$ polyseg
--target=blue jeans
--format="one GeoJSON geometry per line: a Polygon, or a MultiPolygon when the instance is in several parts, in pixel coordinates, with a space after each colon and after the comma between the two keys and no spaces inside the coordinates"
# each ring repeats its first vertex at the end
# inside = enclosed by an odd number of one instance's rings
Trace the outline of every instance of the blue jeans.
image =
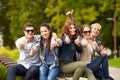
{"type": "Polygon", "coordinates": [[[56,77],[59,76],[60,72],[60,70],[59,66],[56,66],[51,69],[49,69],[50,66],[45,65],[41,65],[39,71],[40,69],[40,73],[39,80],[56,80],[56,77]]]}
{"type": "Polygon", "coordinates": [[[96,77],[100,79],[102,78],[106,78],[109,77],[108,63],[108,56],[106,55],[105,57],[101,57],[101,56],[98,57],[89,64],[87,64],[87,67],[91,69],[96,77]]]}
{"type": "Polygon", "coordinates": [[[16,75],[19,76],[24,76],[24,80],[32,80],[32,78],[40,76],[39,75],[39,67],[41,66],[32,66],[28,69],[24,67],[24,66],[20,64],[15,64],[17,65],[14,65],[8,68],[8,71],[6,80],[15,80],[16,75]]]}

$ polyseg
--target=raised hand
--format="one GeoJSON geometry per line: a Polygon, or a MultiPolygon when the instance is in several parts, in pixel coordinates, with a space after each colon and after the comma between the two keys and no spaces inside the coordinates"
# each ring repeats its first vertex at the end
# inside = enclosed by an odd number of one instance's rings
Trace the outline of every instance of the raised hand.
{"type": "Polygon", "coordinates": [[[86,39],[82,39],[81,41],[81,45],[84,47],[86,47],[88,45],[88,41],[86,39]]]}
{"type": "Polygon", "coordinates": [[[34,48],[32,48],[29,54],[31,55],[31,56],[35,54],[37,50],[34,48]]]}
{"type": "Polygon", "coordinates": [[[65,41],[68,45],[71,41],[69,37],[68,36],[68,35],[65,34],[65,41]]]}
{"type": "Polygon", "coordinates": [[[19,43],[19,47],[22,48],[23,48],[28,41],[29,40],[25,38],[24,40],[19,43]]]}
{"type": "Polygon", "coordinates": [[[66,13],[66,17],[67,15],[71,22],[73,19],[72,14],[73,16],[73,10],[69,11],[66,13]]]}
{"type": "Polygon", "coordinates": [[[57,44],[54,38],[52,38],[51,41],[51,48],[54,48],[57,44]]]}
{"type": "Polygon", "coordinates": [[[55,40],[57,37],[56,33],[52,33],[51,45],[51,48],[54,48],[57,44],[55,40]]]}
{"type": "Polygon", "coordinates": [[[80,36],[78,36],[76,40],[75,38],[75,44],[79,46],[80,46],[80,36]]]}
{"type": "Polygon", "coordinates": [[[62,40],[60,38],[56,38],[56,40],[57,46],[61,46],[62,44],[62,40]]]}
{"type": "Polygon", "coordinates": [[[103,58],[106,54],[106,48],[103,48],[100,52],[100,53],[103,58]]]}

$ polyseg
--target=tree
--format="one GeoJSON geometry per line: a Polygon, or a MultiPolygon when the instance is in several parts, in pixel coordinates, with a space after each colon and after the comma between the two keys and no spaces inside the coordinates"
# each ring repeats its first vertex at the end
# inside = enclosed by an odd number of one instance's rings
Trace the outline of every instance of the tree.
{"type": "Polygon", "coordinates": [[[25,22],[32,22],[36,25],[35,26],[36,33],[39,33],[38,25],[39,27],[40,23],[46,21],[44,20],[48,20],[44,17],[46,17],[43,11],[44,7],[41,6],[47,2],[47,0],[44,2],[40,0],[24,0],[26,1],[20,0],[16,0],[18,1],[13,0],[9,0],[7,4],[7,5],[9,8],[9,9],[6,16],[7,16],[7,17],[10,21],[10,29],[9,27],[11,35],[9,36],[11,40],[12,39],[14,41],[18,38],[22,36],[23,36],[23,32],[22,29],[23,31],[23,26],[25,22]]]}
{"type": "Polygon", "coordinates": [[[62,29],[66,21],[68,20],[65,14],[66,14],[66,12],[73,9],[74,10],[73,15],[79,27],[80,26],[83,24],[91,24],[95,22],[97,22],[101,24],[102,26],[101,36],[98,38],[102,40],[103,44],[107,47],[113,48],[113,27],[113,23],[109,21],[106,20],[106,18],[111,17],[113,17],[115,14],[117,18],[117,40],[118,46],[120,45],[119,41],[118,41],[120,37],[120,31],[119,33],[120,27],[120,22],[119,24],[120,18],[120,14],[119,16],[120,8],[120,4],[119,6],[120,0],[110,0],[112,1],[106,0],[87,0],[89,1],[81,0],[24,0],[26,1],[20,0],[16,0],[18,1],[12,0],[1,0],[0,3],[0,27],[3,26],[5,27],[4,34],[4,40],[6,45],[8,44],[12,44],[10,45],[11,47],[14,43],[13,42],[19,37],[23,36],[22,28],[24,23],[27,21],[30,21],[34,23],[35,25],[36,33],[39,33],[39,25],[44,22],[50,23],[50,27],[51,26],[53,31],[58,33],[58,36],[62,35],[61,34],[62,29]]]}
{"type": "MultiPolygon", "coordinates": [[[[63,26],[66,21],[67,17],[66,19],[65,13],[69,10],[73,10],[72,9],[74,10],[74,14],[73,15],[79,26],[81,26],[83,24],[91,24],[95,22],[97,22],[101,24],[102,25],[102,29],[100,39],[102,40],[102,44],[106,46],[104,47],[111,47],[109,48],[113,49],[113,39],[110,38],[113,38],[113,23],[110,22],[106,20],[106,18],[111,17],[113,17],[115,14],[118,18],[120,16],[118,15],[117,15],[120,10],[119,5],[119,0],[110,0],[112,1],[106,0],[105,1],[99,0],[100,1],[96,0],[91,0],[87,1],[83,0],[66,0],[68,1],[62,0],[50,0],[46,7],[45,11],[47,15],[47,17],[51,19],[50,22],[51,26],[52,24],[53,30],[55,30],[59,32],[57,33],[61,32],[61,30],[63,26]],[[60,30],[58,31],[57,29],[59,28],[60,30]]],[[[117,26],[117,31],[118,30],[120,30],[118,28],[119,27],[117,26]]],[[[116,32],[118,33],[116,34],[118,34],[119,31],[116,32]]],[[[118,25],[120,25],[118,24],[116,25],[118,25]]]]}
{"type": "Polygon", "coordinates": [[[95,7],[93,6],[89,6],[91,5],[90,1],[87,1],[87,2],[83,0],[67,0],[69,1],[61,0],[50,0],[48,4],[47,5],[46,10],[45,8],[45,13],[46,13],[48,18],[51,18],[50,23],[52,26],[54,31],[55,30],[59,33],[60,33],[63,26],[66,21],[67,18],[65,14],[66,14],[66,12],[73,9],[74,10],[74,14],[73,14],[75,19],[80,27],[81,24],[88,23],[89,23],[96,20],[98,18],[95,18],[99,15],[98,11],[95,11],[95,7]],[[59,31],[57,30],[60,29],[59,31]]]}
{"type": "Polygon", "coordinates": [[[3,42],[4,46],[12,46],[13,45],[12,41],[13,40],[9,38],[9,35],[11,35],[9,28],[9,24],[10,22],[6,16],[6,14],[9,8],[8,7],[6,4],[8,3],[8,0],[0,0],[0,30],[1,28],[0,32],[1,30],[3,37],[3,42]]]}

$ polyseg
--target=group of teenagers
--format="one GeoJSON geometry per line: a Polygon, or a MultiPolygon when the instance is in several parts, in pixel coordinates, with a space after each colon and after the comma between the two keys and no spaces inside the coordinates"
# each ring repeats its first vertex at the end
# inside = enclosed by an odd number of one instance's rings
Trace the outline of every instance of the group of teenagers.
{"type": "Polygon", "coordinates": [[[39,77],[39,80],[56,80],[57,77],[62,73],[73,73],[73,75],[72,80],[79,80],[79,79],[82,75],[86,76],[88,80],[96,80],[96,78],[102,80],[114,80],[109,74],[108,59],[105,48],[101,47],[101,41],[98,41],[97,38],[100,34],[101,26],[99,23],[94,23],[90,25],[88,24],[84,24],[80,27],[78,27],[78,26],[74,19],[72,15],[73,13],[72,11],[68,11],[66,15],[70,19],[65,24],[62,31],[60,39],[59,36],[58,38],[56,33],[52,32],[52,31],[49,24],[47,23],[42,23],[39,27],[40,31],[40,35],[34,35],[35,31],[34,30],[34,24],[29,22],[25,23],[23,27],[24,36],[16,40],[15,44],[19,51],[19,58],[18,63],[9,67],[7,72],[7,76],[6,80],[15,80],[17,75],[18,76],[24,76],[23,79],[26,80],[31,80],[36,77],[39,77]],[[95,53],[99,53],[99,56],[95,57],[95,53]]]}

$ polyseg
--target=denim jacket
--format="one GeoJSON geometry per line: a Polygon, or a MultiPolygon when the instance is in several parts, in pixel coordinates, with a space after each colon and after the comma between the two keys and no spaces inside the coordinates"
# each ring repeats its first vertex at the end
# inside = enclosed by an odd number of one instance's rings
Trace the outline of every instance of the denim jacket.
{"type": "Polygon", "coordinates": [[[60,48],[60,52],[59,57],[60,61],[64,62],[65,63],[69,63],[76,60],[75,59],[76,52],[81,53],[82,51],[82,47],[81,46],[77,46],[74,42],[74,40],[76,39],[72,38],[69,37],[71,41],[68,45],[65,41],[65,37],[67,36],[63,36],[62,39],[62,46],[60,48]]]}

